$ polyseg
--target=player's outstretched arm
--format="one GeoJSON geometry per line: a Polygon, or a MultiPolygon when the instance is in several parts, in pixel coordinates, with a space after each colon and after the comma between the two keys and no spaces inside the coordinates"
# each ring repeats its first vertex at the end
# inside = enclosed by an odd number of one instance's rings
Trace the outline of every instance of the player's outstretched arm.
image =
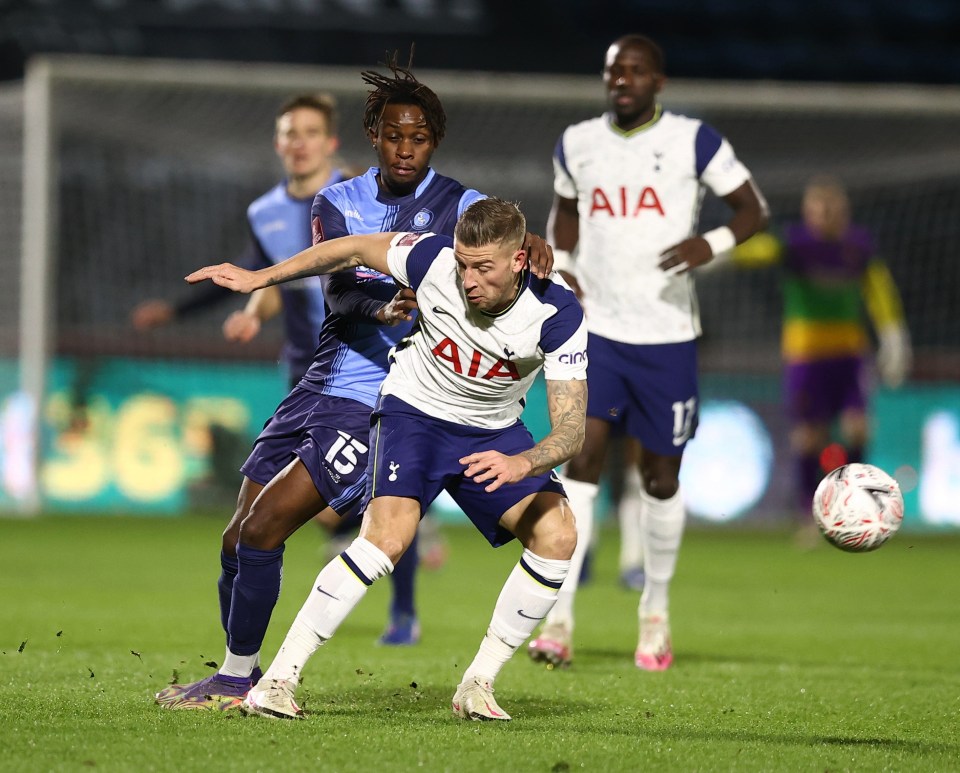
{"type": "Polygon", "coordinates": [[[365,235],[352,235],[319,243],[275,265],[254,272],[228,263],[204,267],[187,275],[186,281],[192,283],[210,280],[216,284],[241,293],[249,293],[259,289],[313,275],[326,274],[359,266],[365,266],[386,274],[390,273],[387,263],[387,253],[395,233],[381,233],[365,235]]]}

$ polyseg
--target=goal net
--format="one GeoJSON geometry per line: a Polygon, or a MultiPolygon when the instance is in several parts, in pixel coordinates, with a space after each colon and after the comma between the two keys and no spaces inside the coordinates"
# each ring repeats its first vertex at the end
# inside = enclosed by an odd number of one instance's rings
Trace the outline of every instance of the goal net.
{"type": "MultiPolygon", "coordinates": [[[[336,97],[340,112],[341,157],[346,164],[361,168],[376,163],[360,121],[367,87],[352,68],[49,56],[31,61],[25,85],[0,91],[0,233],[7,248],[0,258],[5,280],[0,291],[0,398],[7,407],[4,432],[18,438],[25,425],[35,447],[7,441],[5,467],[17,453],[42,458],[36,491],[85,491],[85,477],[102,473],[112,493],[148,508],[159,485],[136,481],[157,474],[183,478],[216,464],[203,456],[210,437],[191,440],[192,421],[214,414],[228,426],[242,426],[246,444],[284,392],[279,374],[255,404],[190,403],[141,402],[137,421],[126,425],[124,388],[147,395],[168,394],[223,376],[222,390],[228,393],[239,372],[276,360],[282,330],[272,325],[250,346],[227,345],[219,324],[240,299],[144,335],[133,332],[129,311],[144,298],[182,299],[190,294],[181,277],[200,265],[237,256],[246,238],[245,206],[277,182],[281,172],[271,144],[275,110],[288,96],[305,91],[325,91],[336,97]],[[62,437],[87,425],[96,416],[100,432],[128,437],[127,445],[87,460],[62,437]],[[193,455],[170,463],[165,443],[196,444],[193,455]],[[95,406],[97,385],[107,380],[111,396],[95,406]],[[116,469],[127,469],[127,484],[118,483],[116,469]],[[166,423],[172,413],[180,417],[175,430],[166,423]],[[90,413],[78,419],[78,404],[90,413]]],[[[796,218],[803,184],[815,172],[837,173],[850,187],[855,219],[872,228],[903,294],[921,377],[957,377],[960,370],[960,269],[954,253],[960,236],[960,89],[936,88],[669,81],[663,95],[664,107],[705,119],[729,138],[767,196],[776,223],[796,218]]],[[[551,153],[562,128],[605,109],[600,78],[419,71],[417,76],[439,94],[448,112],[448,134],[433,160],[438,170],[486,193],[519,201],[532,229],[543,233],[552,195],[551,153]]],[[[776,375],[781,301],[776,271],[712,271],[697,282],[704,324],[702,366],[706,376],[776,375]]],[[[704,230],[726,219],[725,207],[708,196],[700,219],[704,230]]],[[[35,507],[39,499],[16,488],[16,484],[7,479],[4,497],[35,507]]]]}

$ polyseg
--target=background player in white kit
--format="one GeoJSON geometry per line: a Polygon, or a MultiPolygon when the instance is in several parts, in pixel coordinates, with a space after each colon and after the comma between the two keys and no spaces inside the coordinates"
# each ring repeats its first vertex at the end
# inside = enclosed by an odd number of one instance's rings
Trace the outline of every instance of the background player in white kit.
{"type": "Polygon", "coordinates": [[[768,210],[750,175],[723,137],[701,121],[662,110],[656,99],[665,81],[662,51],[650,38],[632,34],[618,39],[607,50],[603,72],[610,112],[566,128],[554,154],[555,194],[547,234],[555,253],[555,269],[562,271],[583,302],[589,333],[589,398],[584,449],[567,464],[563,482],[577,520],[578,546],[558,601],[528,651],[533,659],[565,667],[572,659],[573,601],[584,553],[590,541],[597,488],[611,431],[617,427],[641,442],[641,524],[646,580],[639,607],[640,635],[634,663],[643,670],[664,670],[672,661],[668,616],[668,590],[674,571],[685,519],[678,477],[684,447],[696,430],[699,406],[695,341],[701,331],[692,275],[688,271],[733,248],[765,226],[768,210]],[[734,212],[727,225],[697,236],[696,228],[704,187],[723,198],[734,212]]]}
{"type": "Polygon", "coordinates": [[[292,719],[303,716],[293,697],[302,669],[313,652],[329,639],[375,580],[389,573],[412,540],[423,514],[442,489],[447,491],[494,548],[518,538],[524,549],[498,600],[487,632],[452,701],[455,716],[479,720],[510,720],[493,698],[493,682],[503,666],[550,610],[569,568],[576,541],[576,527],[553,468],[571,458],[582,446],[586,404],[586,333],[582,308],[563,282],[531,278],[523,245],[526,223],[517,206],[494,198],[471,203],[458,220],[453,237],[411,233],[356,235],[323,242],[274,267],[253,273],[227,264],[200,269],[187,281],[209,280],[245,292],[270,284],[361,265],[389,274],[418,293],[419,318],[414,332],[397,346],[372,419],[365,513],[360,537],[323,569],[269,669],[244,700],[245,709],[269,716],[292,719]],[[520,420],[524,397],[542,367],[546,380],[551,432],[537,444],[520,420]]]}

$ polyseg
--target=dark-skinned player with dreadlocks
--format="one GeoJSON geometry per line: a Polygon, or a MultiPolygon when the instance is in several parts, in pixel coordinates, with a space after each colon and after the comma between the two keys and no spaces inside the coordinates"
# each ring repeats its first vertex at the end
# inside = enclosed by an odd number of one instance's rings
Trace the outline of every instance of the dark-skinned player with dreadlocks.
{"type": "MultiPolygon", "coordinates": [[[[328,309],[313,364],[265,425],[242,469],[245,479],[238,506],[222,538],[235,544],[240,567],[234,574],[225,568],[218,582],[222,624],[227,636],[226,656],[217,673],[197,682],[167,687],[155,697],[164,708],[222,710],[236,708],[261,677],[260,648],[280,591],[284,541],[317,513],[353,518],[360,510],[365,489],[371,412],[388,369],[388,352],[410,333],[417,305],[414,294],[377,271],[361,268],[326,277],[325,296],[328,309]],[[265,486],[250,486],[253,480],[270,480],[265,486]],[[259,491],[254,498],[243,493],[252,488],[259,491]]],[[[405,68],[398,65],[394,56],[387,62],[390,76],[367,70],[361,77],[370,87],[363,118],[364,128],[379,161],[361,176],[325,188],[318,193],[312,208],[313,244],[344,236],[385,232],[435,233],[452,237],[457,218],[471,203],[485,196],[433,171],[429,161],[445,134],[446,116],[438,96],[405,68]]],[[[533,272],[544,278],[552,269],[552,253],[543,238],[527,233],[524,244],[533,272]]],[[[300,713],[290,699],[290,706],[274,715],[292,718],[300,713]]],[[[296,637],[299,615],[287,637],[296,637]]]]}

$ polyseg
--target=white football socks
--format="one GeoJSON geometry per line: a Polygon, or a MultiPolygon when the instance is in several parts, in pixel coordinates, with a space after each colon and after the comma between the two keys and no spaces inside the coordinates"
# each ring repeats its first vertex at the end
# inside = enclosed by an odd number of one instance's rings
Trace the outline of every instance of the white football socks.
{"type": "Polygon", "coordinates": [[[561,474],[560,478],[566,492],[570,506],[576,521],[577,545],[570,562],[570,568],[557,597],[557,601],[547,619],[548,624],[564,624],[572,633],[574,622],[574,600],[583,564],[590,546],[593,530],[595,504],[599,488],[597,484],[576,481],[561,474]]]}
{"type": "Polygon", "coordinates": [[[250,677],[254,668],[260,664],[260,653],[258,652],[252,655],[245,656],[232,653],[227,647],[223,663],[218,673],[228,676],[241,678],[250,677]]]}
{"type": "Polygon", "coordinates": [[[334,558],[317,576],[314,587],[292,624],[277,655],[263,677],[269,679],[283,679],[298,683],[303,668],[312,654],[326,641],[332,637],[339,626],[364,596],[370,584],[379,578],[393,571],[394,566],[386,554],[366,539],[358,537],[345,552],[334,558]]]}
{"type": "Polygon", "coordinates": [[[653,614],[667,614],[669,602],[669,585],[674,573],[684,528],[685,512],[681,491],[679,489],[674,496],[665,500],[656,499],[642,490],[640,495],[643,505],[641,518],[646,580],[639,606],[639,613],[641,617],[653,614]]]}
{"type": "Polygon", "coordinates": [[[498,598],[490,624],[476,656],[464,674],[463,681],[467,681],[477,675],[493,680],[513,654],[530,636],[536,627],[552,608],[557,598],[557,589],[569,572],[571,562],[566,560],[544,559],[525,549],[519,562],[511,572],[498,598]]]}
{"type": "Polygon", "coordinates": [[[639,471],[634,465],[627,465],[624,470],[623,489],[618,507],[618,520],[620,528],[620,547],[619,564],[621,572],[643,567],[643,552],[641,526],[641,513],[643,505],[640,495],[642,483],[639,471]]]}

